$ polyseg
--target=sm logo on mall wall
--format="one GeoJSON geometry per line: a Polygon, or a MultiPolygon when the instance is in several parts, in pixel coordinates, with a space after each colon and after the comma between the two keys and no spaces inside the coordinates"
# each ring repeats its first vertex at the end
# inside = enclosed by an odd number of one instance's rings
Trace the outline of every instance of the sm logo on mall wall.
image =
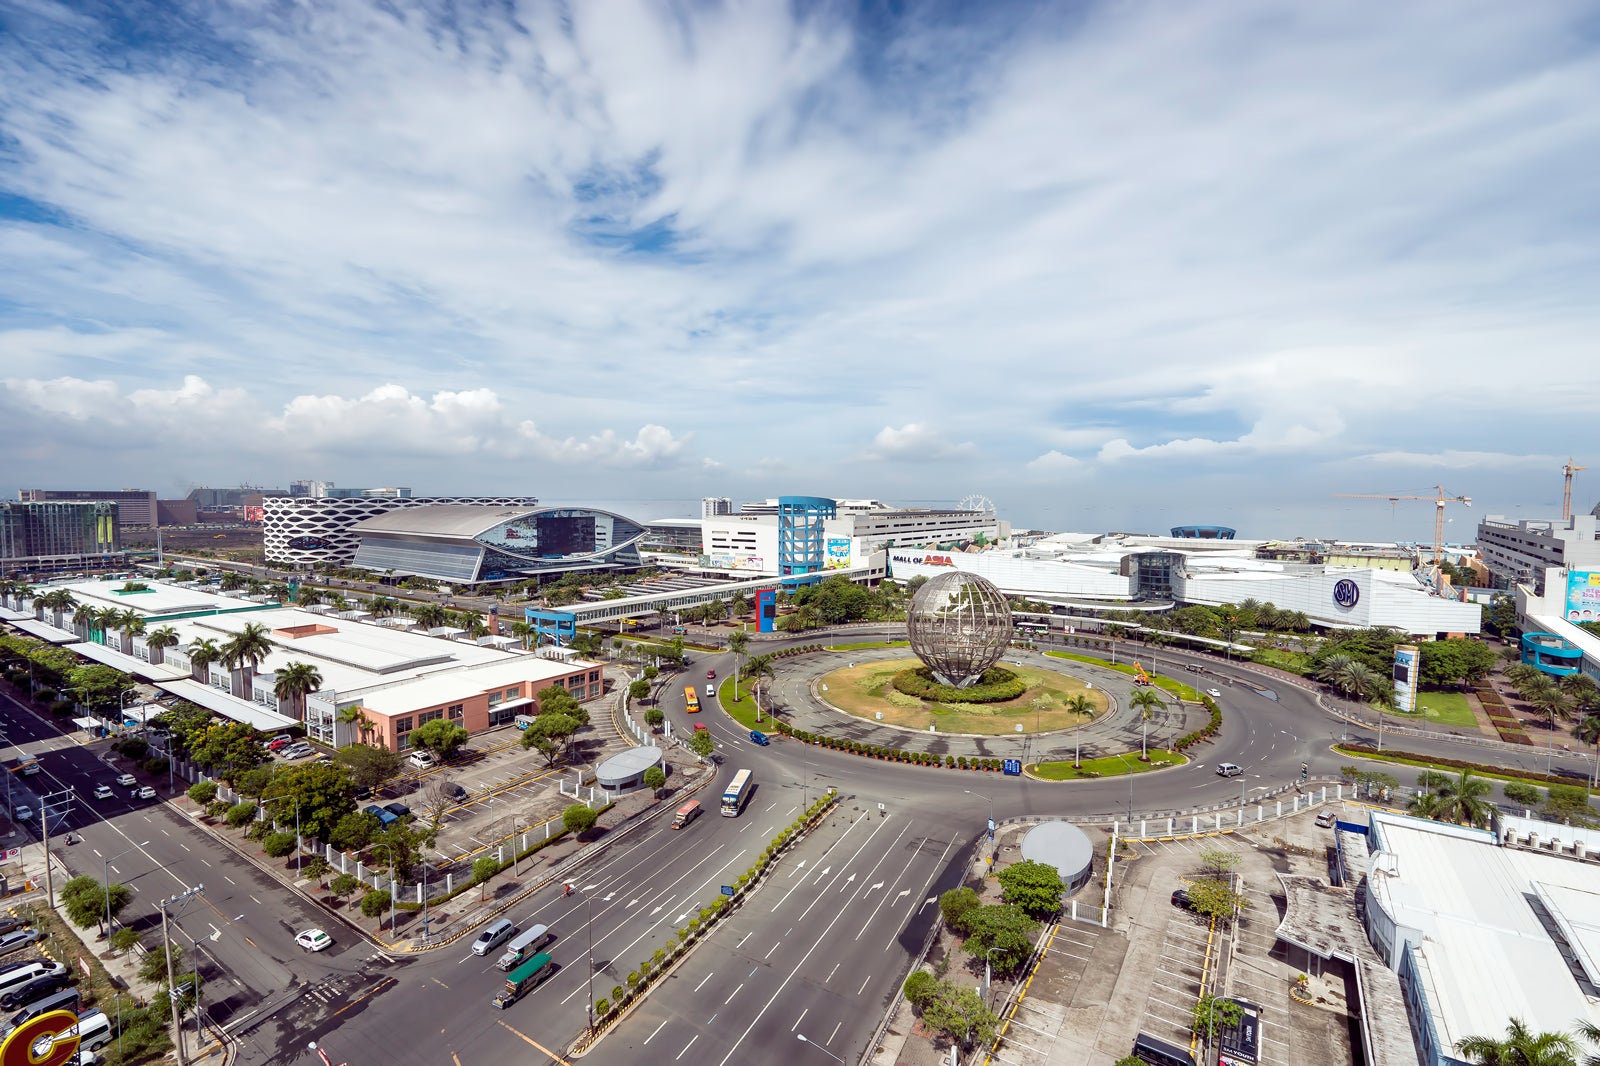
{"type": "Polygon", "coordinates": [[[1335,603],[1340,607],[1346,609],[1351,609],[1359,602],[1360,590],[1356,582],[1350,579],[1341,579],[1334,585],[1332,597],[1335,603]]]}

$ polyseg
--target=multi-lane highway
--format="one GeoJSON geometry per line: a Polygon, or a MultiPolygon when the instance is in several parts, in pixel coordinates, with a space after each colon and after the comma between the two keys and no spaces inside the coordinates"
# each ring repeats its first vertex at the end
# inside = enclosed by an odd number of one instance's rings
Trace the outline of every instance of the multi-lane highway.
{"type": "MultiPolygon", "coordinates": [[[[212,1015],[241,1033],[241,1063],[313,1063],[306,1042],[315,1038],[342,1061],[473,1064],[550,1060],[587,1022],[592,954],[594,998],[601,998],[750,865],[769,839],[826,787],[840,790],[839,811],[787,856],[771,879],[588,1055],[600,1063],[640,1054],[707,1063],[752,1061],[783,1049],[824,1062],[822,1051],[852,1061],[862,1050],[937,912],[927,901],[965,875],[987,816],[1174,810],[1228,801],[1297,778],[1302,761],[1321,777],[1354,760],[1329,751],[1329,742],[1354,731],[1327,714],[1309,693],[1209,659],[1163,652],[1163,664],[1203,661],[1221,687],[1225,729],[1189,766],[1166,772],[1065,785],[872,761],[778,739],[769,748],[750,744],[746,730],[714,710],[689,717],[682,707],[681,686],[733,668],[732,656],[697,655],[693,670],[660,688],[676,731],[704,722],[718,743],[719,773],[699,797],[709,812],[683,831],[668,829],[669,813],[617,841],[577,878],[578,893],[568,898],[554,885],[511,912],[519,927],[545,923],[555,929],[556,976],[503,1013],[489,1004],[504,979],[489,956],[472,955],[466,939],[419,956],[390,960],[270,881],[164,803],[86,799],[112,772],[100,761],[101,745],[79,746],[10,700],[0,701],[6,731],[25,751],[41,753],[45,774],[12,782],[76,791],[79,804],[70,822],[85,842],[58,851],[75,871],[99,875],[109,857],[112,875],[137,889],[127,920],[150,924],[157,900],[204,881],[206,894],[178,919],[184,935],[202,952],[212,1015]],[[719,818],[714,810],[721,786],[739,766],[753,769],[758,788],[740,818],[719,818]],[[329,952],[306,957],[292,944],[294,932],[315,924],[330,929],[338,941],[329,952]],[[1224,759],[1244,766],[1243,781],[1211,772],[1224,759]]],[[[1546,751],[1486,748],[1441,736],[1400,741],[1408,749],[1543,769],[1546,751]]],[[[1557,754],[1556,764],[1582,771],[1584,759],[1557,754]]]]}

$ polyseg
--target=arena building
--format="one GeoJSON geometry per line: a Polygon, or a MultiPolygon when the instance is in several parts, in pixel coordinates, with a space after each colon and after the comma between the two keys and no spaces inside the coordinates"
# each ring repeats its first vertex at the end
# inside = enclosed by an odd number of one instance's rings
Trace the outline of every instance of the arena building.
{"type": "Polygon", "coordinates": [[[263,541],[266,564],[289,567],[352,566],[360,541],[351,529],[359,522],[401,509],[445,504],[534,507],[539,503],[536,497],[410,497],[394,496],[322,497],[277,495],[263,497],[263,541]]]}
{"type": "Polygon", "coordinates": [[[375,572],[413,575],[460,584],[525,578],[542,574],[641,566],[637,547],[645,534],[644,527],[620,515],[595,509],[563,507],[538,508],[468,504],[432,504],[392,512],[355,523],[350,532],[360,541],[352,565],[375,572]]]}

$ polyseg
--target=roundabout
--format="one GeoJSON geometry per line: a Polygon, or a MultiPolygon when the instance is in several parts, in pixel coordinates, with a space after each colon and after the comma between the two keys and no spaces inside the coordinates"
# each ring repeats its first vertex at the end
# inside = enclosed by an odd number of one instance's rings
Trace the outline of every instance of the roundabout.
{"type": "Polygon", "coordinates": [[[1022,683],[1019,696],[972,703],[958,698],[920,698],[896,687],[896,678],[921,666],[916,658],[890,658],[857,663],[822,674],[815,683],[818,695],[832,710],[873,723],[921,732],[984,736],[1048,733],[1088,724],[1103,716],[1112,707],[1107,692],[1080,678],[1036,665],[1009,664],[1004,671],[1022,683]]]}

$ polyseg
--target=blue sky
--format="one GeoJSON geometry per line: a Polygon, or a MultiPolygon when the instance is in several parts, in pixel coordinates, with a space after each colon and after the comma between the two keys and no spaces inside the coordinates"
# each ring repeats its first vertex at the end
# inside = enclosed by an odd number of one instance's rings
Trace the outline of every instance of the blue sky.
{"type": "MultiPolygon", "coordinates": [[[[1429,536],[1431,507],[1333,500],[1334,492],[1470,494],[1450,533],[1463,537],[1479,514],[1549,515],[1568,454],[1599,469],[1600,349],[1600,69],[1596,4],[1026,4],[516,3],[93,4],[0,0],[0,455],[17,485],[157,488],[317,477],[344,484],[635,502],[640,518],[683,511],[699,495],[837,494],[933,504],[983,492],[1017,523],[1060,529],[1159,529],[1178,522],[1226,522],[1247,535],[1429,536]]],[[[1600,474],[1581,474],[1584,508],[1600,499],[1600,474]]]]}

